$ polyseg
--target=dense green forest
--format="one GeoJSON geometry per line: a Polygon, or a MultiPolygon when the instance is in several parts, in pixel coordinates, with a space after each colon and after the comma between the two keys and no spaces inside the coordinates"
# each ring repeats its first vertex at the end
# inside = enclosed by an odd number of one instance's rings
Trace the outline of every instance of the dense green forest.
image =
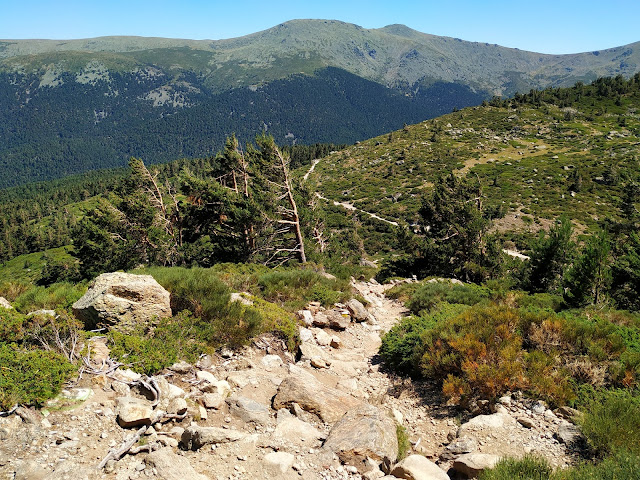
{"type": "MultiPolygon", "coordinates": [[[[79,220],[90,210],[95,207],[98,197],[119,189],[127,174],[127,169],[113,169],[90,172],[47,182],[37,182],[0,190],[0,231],[3,239],[0,245],[0,262],[6,261],[19,255],[70,245],[77,229],[79,220]]],[[[184,170],[203,176],[211,169],[216,157],[187,160],[178,160],[155,167],[155,172],[163,182],[176,177],[184,170]]],[[[322,144],[285,146],[281,149],[289,156],[292,168],[308,165],[314,160],[346,145],[322,144]]]]}
{"type": "Polygon", "coordinates": [[[0,188],[66,176],[90,170],[125,166],[132,155],[149,164],[162,163],[180,158],[209,156],[221,149],[228,134],[234,131],[242,142],[250,141],[257,132],[266,131],[280,144],[353,143],[414,122],[444,114],[454,109],[479,104],[486,96],[461,85],[437,83],[410,96],[336,68],[327,68],[310,75],[296,75],[256,88],[238,88],[219,93],[211,92],[197,74],[184,71],[177,85],[172,86],[171,100],[159,102],[143,98],[146,93],[162,87],[166,78],[113,72],[108,79],[85,84],[76,82],[73,73],[62,73],[61,84],[54,87],[38,87],[39,77],[0,72],[0,136],[3,140],[0,149],[0,188]]]}

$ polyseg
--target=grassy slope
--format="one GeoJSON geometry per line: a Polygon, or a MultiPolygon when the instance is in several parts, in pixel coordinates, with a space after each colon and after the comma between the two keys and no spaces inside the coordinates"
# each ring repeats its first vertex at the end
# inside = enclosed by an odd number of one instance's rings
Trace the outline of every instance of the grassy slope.
{"type": "Polygon", "coordinates": [[[640,119],[635,112],[640,105],[640,97],[636,94],[623,98],[620,106],[611,99],[597,100],[588,99],[570,111],[553,106],[508,108],[488,107],[470,108],[372,139],[331,155],[320,162],[309,177],[314,187],[329,199],[349,202],[361,209],[410,224],[418,220],[417,211],[420,206],[420,196],[439,175],[455,171],[462,175],[478,175],[482,181],[488,203],[505,205],[509,213],[496,224],[503,230],[517,229],[524,230],[541,228],[561,214],[568,214],[582,229],[594,226],[601,218],[618,216],[620,186],[603,184],[602,179],[608,172],[637,172],[640,153],[640,119]],[[577,169],[582,174],[582,188],[571,196],[571,173],[577,169]]]}

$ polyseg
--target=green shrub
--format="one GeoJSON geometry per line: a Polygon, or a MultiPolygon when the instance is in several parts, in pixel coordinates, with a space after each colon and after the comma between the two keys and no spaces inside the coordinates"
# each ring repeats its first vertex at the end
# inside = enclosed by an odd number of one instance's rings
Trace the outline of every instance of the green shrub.
{"type": "MultiPolygon", "coordinates": [[[[152,337],[148,338],[142,335],[126,334],[116,331],[111,331],[108,335],[110,341],[109,346],[112,356],[123,363],[128,367],[137,372],[149,375],[154,374],[176,362],[178,358],[175,342],[168,341],[167,337],[152,337]]],[[[176,340],[174,336],[172,340],[176,340]]]]}
{"type": "Polygon", "coordinates": [[[555,473],[552,478],[554,480],[637,480],[640,469],[640,456],[636,453],[631,453],[627,451],[620,451],[596,464],[586,463],[576,467],[565,470],[560,470],[555,473]]]}
{"type": "Polygon", "coordinates": [[[492,469],[483,471],[479,477],[479,480],[547,480],[551,478],[552,474],[552,469],[546,460],[533,457],[525,457],[521,459],[506,458],[499,461],[497,465],[492,469]]]}
{"type": "Polygon", "coordinates": [[[17,403],[40,406],[47,400],[58,394],[64,383],[76,370],[75,366],[70,363],[62,356],[52,351],[47,351],[36,349],[29,350],[20,348],[15,345],[0,344],[0,410],[7,410],[17,403]]]}
{"type": "Polygon", "coordinates": [[[196,323],[197,337],[211,346],[217,347],[224,346],[236,347],[246,344],[249,340],[262,331],[262,317],[254,310],[248,309],[239,302],[230,302],[230,289],[221,281],[213,270],[200,268],[164,267],[153,267],[142,271],[150,274],[165,288],[171,293],[171,304],[174,314],[186,310],[192,313],[195,318],[199,319],[196,323]]]}
{"type": "Polygon", "coordinates": [[[32,286],[17,297],[14,303],[14,307],[21,312],[26,313],[36,310],[43,309],[67,309],[80,298],[84,295],[87,287],[83,284],[57,283],[47,287],[39,286],[32,286]]]}
{"type": "Polygon", "coordinates": [[[405,458],[410,449],[410,444],[409,437],[406,430],[404,426],[398,424],[396,427],[396,433],[398,445],[398,461],[399,461],[405,458]]]}
{"type": "Polygon", "coordinates": [[[24,330],[25,316],[14,309],[7,309],[0,307],[0,344],[5,343],[20,343],[24,338],[25,332],[24,330]]]}
{"type": "Polygon", "coordinates": [[[317,301],[326,306],[345,301],[351,298],[349,285],[347,281],[329,279],[312,270],[298,268],[289,270],[275,270],[258,276],[258,284],[261,290],[261,296],[268,301],[279,304],[290,310],[297,310],[304,307],[308,302],[317,301]]]}
{"type": "Polygon", "coordinates": [[[614,390],[612,391],[603,391],[596,394],[586,408],[586,412],[582,420],[582,430],[592,446],[598,451],[602,453],[610,454],[619,450],[626,450],[636,455],[640,455],[640,397],[625,390],[614,390]]]}
{"type": "Polygon", "coordinates": [[[414,316],[406,317],[383,336],[379,353],[386,364],[398,372],[404,374],[417,375],[421,374],[420,365],[422,335],[426,330],[434,328],[439,323],[450,317],[458,315],[470,307],[462,305],[441,304],[438,312],[433,315],[414,316]]]}
{"type": "Polygon", "coordinates": [[[261,326],[261,332],[272,332],[281,336],[285,342],[290,352],[296,352],[300,342],[296,319],[293,315],[277,305],[255,297],[250,297],[253,304],[249,309],[256,310],[262,319],[261,326]]]}
{"type": "Polygon", "coordinates": [[[446,302],[452,304],[474,305],[490,297],[490,289],[471,284],[465,285],[459,285],[446,281],[442,282],[438,282],[424,283],[421,287],[417,288],[406,305],[412,313],[419,314],[423,311],[429,312],[442,302],[446,302]]]}
{"type": "Polygon", "coordinates": [[[151,275],[161,285],[171,293],[171,306],[174,313],[184,310],[188,310],[196,316],[211,319],[224,313],[229,308],[230,290],[211,269],[174,267],[150,267],[135,273],[142,273],[151,275]]]}

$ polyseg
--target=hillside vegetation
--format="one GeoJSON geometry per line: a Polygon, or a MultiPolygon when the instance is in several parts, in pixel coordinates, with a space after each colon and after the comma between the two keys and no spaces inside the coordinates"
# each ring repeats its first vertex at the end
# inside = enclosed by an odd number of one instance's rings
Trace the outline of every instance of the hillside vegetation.
{"type": "MultiPolygon", "coordinates": [[[[458,176],[477,178],[481,184],[485,206],[495,211],[494,229],[501,232],[533,232],[548,227],[553,220],[564,214],[570,216],[578,232],[590,231],[603,219],[620,219],[624,184],[637,180],[640,155],[640,78],[636,75],[630,82],[622,78],[602,79],[590,85],[579,84],[569,89],[548,89],[507,100],[494,99],[481,107],[469,108],[371,139],[330,155],[317,165],[309,178],[316,189],[329,199],[349,203],[356,207],[408,225],[419,223],[422,198],[439,178],[453,172],[458,176]]],[[[515,238],[518,247],[527,248],[527,240],[515,238]]]]}
{"type": "Polygon", "coordinates": [[[405,302],[411,313],[384,335],[380,354],[390,372],[430,381],[458,411],[478,412],[510,393],[547,401],[550,406],[575,406],[585,439],[584,454],[592,462],[555,474],[544,461],[528,458],[500,463],[486,478],[632,478],[639,461],[638,414],[640,378],[640,151],[640,76],[606,78],[568,88],[553,88],[491,101],[335,151],[331,145],[280,149],[272,137],[262,134],[246,146],[231,134],[220,153],[209,158],[150,167],[131,157],[127,171],[93,174],[85,184],[81,177],[5,191],[1,200],[5,263],[0,269],[0,293],[15,309],[0,308],[0,357],[0,409],[19,403],[43,405],[81,365],[77,346],[92,335],[74,317],[69,308],[85,291],[88,280],[103,272],[121,270],[152,274],[173,296],[174,315],[148,330],[107,333],[108,345],[116,359],[147,375],[157,372],[181,358],[193,362],[200,354],[245,345],[257,335],[271,334],[292,352],[299,342],[295,312],[312,302],[329,307],[354,297],[349,277],[413,277],[417,280],[400,282],[387,294],[405,302]],[[19,256],[21,237],[39,240],[19,256]],[[231,301],[231,291],[240,292],[253,304],[231,301]],[[525,259],[504,254],[515,247],[528,254],[525,259]],[[55,308],[56,316],[29,312],[55,308]]]}

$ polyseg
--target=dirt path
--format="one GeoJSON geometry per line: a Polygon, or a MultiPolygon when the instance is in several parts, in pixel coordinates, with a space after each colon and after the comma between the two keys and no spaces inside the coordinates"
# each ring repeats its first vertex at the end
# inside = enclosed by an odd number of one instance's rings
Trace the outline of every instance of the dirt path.
{"type": "Polygon", "coordinates": [[[361,480],[379,477],[362,475],[353,465],[342,465],[337,456],[322,446],[336,422],[323,420],[313,409],[297,407],[275,409],[275,399],[286,379],[306,377],[318,383],[310,397],[325,391],[332,397],[376,406],[404,428],[411,445],[408,453],[424,455],[446,471],[455,456],[449,450],[460,443],[475,453],[518,457],[530,453],[547,458],[552,465],[562,467],[574,462],[575,457],[556,437],[558,428],[566,423],[545,407],[528,400],[505,400],[495,408],[496,414],[474,417],[475,424],[459,425],[470,415],[446,404],[437,384],[400,377],[385,369],[378,355],[382,335],[398,323],[407,312],[403,304],[387,297],[384,293],[393,286],[370,282],[354,282],[353,287],[368,303],[368,320],[350,323],[342,331],[314,325],[323,309],[308,310],[314,320],[300,331],[303,343],[296,358],[284,349],[282,341],[274,337],[262,337],[240,352],[222,357],[203,357],[196,366],[184,365],[153,378],[172,384],[168,390],[186,401],[187,419],[155,425],[140,445],[160,444],[165,446],[152,454],[127,455],[100,471],[95,468],[113,447],[118,447],[134,430],[118,426],[118,406],[123,397],[134,397],[144,401],[145,396],[105,376],[85,376],[79,388],[90,398],[52,409],[46,418],[37,412],[0,418],[0,479],[25,478],[43,480],[120,480],[193,478],[200,480],[361,480]],[[187,429],[215,430],[217,436],[231,435],[235,440],[214,442],[193,450],[185,449],[184,434],[187,429]],[[225,392],[219,400],[206,396],[220,388],[225,392]],[[523,418],[528,419],[527,428],[518,422],[523,418]]]}
{"type": "Polygon", "coordinates": [[[333,203],[333,205],[341,207],[351,211],[356,211],[363,214],[367,215],[380,221],[396,226],[398,226],[398,222],[385,219],[381,217],[376,214],[362,210],[349,203],[345,202],[340,202],[333,200],[328,199],[318,192],[315,193],[315,196],[325,201],[333,203]]]}

